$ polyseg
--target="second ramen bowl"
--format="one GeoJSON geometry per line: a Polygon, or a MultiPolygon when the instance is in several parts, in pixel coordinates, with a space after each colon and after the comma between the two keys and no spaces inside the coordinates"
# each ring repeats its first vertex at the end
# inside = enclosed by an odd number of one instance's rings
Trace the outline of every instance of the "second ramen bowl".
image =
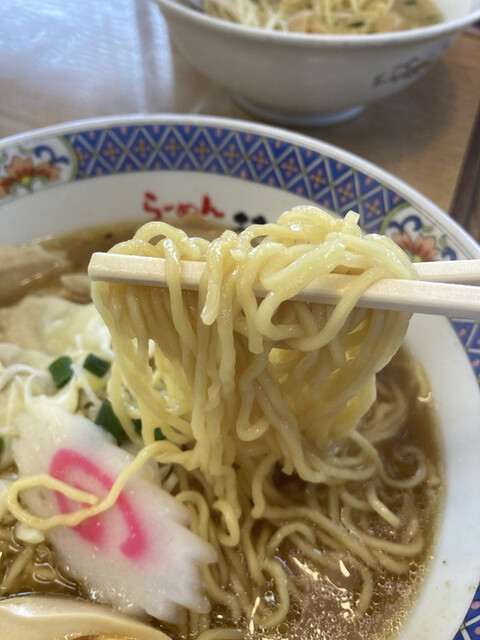
{"type": "Polygon", "coordinates": [[[477,0],[434,0],[445,18],[443,23],[409,31],[364,35],[321,35],[274,32],[227,22],[193,9],[181,0],[155,0],[168,24],[173,39],[187,60],[203,74],[229,91],[238,105],[261,119],[282,124],[306,126],[327,125],[346,120],[360,113],[367,104],[398,92],[422,76],[454,41],[465,26],[480,19],[480,6],[477,0]]]}

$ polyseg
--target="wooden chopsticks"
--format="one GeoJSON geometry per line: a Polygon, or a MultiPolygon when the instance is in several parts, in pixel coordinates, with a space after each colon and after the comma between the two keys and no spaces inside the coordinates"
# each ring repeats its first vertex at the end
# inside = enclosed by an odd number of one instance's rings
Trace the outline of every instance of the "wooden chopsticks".
{"type": "MultiPolygon", "coordinates": [[[[465,319],[480,320],[480,287],[473,286],[480,283],[480,260],[462,260],[456,261],[417,263],[416,267],[420,280],[384,279],[370,286],[357,302],[357,306],[368,308],[393,310],[440,315],[465,319]]],[[[119,282],[141,285],[162,287],[166,286],[165,263],[164,259],[106,253],[94,253],[91,258],[88,270],[91,281],[119,282]]],[[[329,274],[318,278],[305,288],[293,299],[311,302],[335,304],[341,296],[344,290],[356,275],[329,274]]],[[[189,290],[198,290],[200,278],[206,263],[200,262],[182,261],[182,288],[189,290]]],[[[266,296],[266,290],[259,286],[253,290],[258,297],[266,296]]]]}

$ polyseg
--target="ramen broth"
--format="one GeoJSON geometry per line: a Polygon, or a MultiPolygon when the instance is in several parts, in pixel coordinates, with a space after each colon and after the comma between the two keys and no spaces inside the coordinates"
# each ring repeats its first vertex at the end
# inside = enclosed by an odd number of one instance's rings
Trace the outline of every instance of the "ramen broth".
{"type": "MultiPolygon", "coordinates": [[[[398,480],[404,473],[411,474],[416,461],[407,455],[399,456],[398,451],[405,445],[413,444],[420,449],[438,482],[424,483],[412,491],[408,500],[402,493],[388,498],[388,503],[408,516],[409,508],[419,516],[416,525],[426,534],[423,551],[410,562],[407,575],[395,575],[384,569],[372,570],[373,594],[366,613],[360,617],[355,615],[358,575],[356,567],[342,561],[323,569],[290,543],[281,543],[275,558],[287,568],[301,597],[292,599],[289,617],[274,630],[257,629],[250,620],[242,620],[246,636],[253,639],[286,640],[383,640],[398,629],[408,612],[427,569],[434,547],[442,497],[441,486],[442,470],[441,449],[432,407],[431,395],[422,372],[405,350],[401,350],[378,376],[378,395],[388,393],[394,381],[402,389],[408,408],[408,418],[398,434],[379,446],[381,456],[391,476],[398,480]]],[[[72,581],[56,563],[53,550],[47,542],[32,544],[21,542],[15,535],[15,520],[9,515],[4,515],[0,525],[0,597],[37,592],[67,595],[79,598],[87,597],[82,586],[72,581]]],[[[102,227],[44,240],[40,243],[48,251],[61,252],[68,264],[52,277],[38,277],[17,287],[18,295],[0,301],[2,307],[27,293],[56,293],[77,302],[89,302],[89,298],[60,283],[60,277],[68,273],[85,272],[91,253],[95,251],[105,251],[118,242],[131,237],[137,228],[132,224],[123,224],[112,227],[102,227]]],[[[308,503],[312,487],[293,476],[277,473],[277,486],[282,493],[299,501],[303,499],[308,503]]],[[[371,517],[369,527],[377,534],[382,534],[387,540],[396,541],[395,531],[383,519],[371,517]]],[[[187,217],[186,226],[192,235],[217,236],[219,228],[202,222],[200,229],[187,217]]],[[[212,607],[211,627],[229,626],[228,613],[219,605],[212,607]]],[[[329,513],[328,492],[320,490],[316,499],[321,509],[329,513]]],[[[153,625],[164,629],[175,638],[180,638],[177,628],[152,621],[153,625]]],[[[3,477],[11,477],[16,470],[12,467],[3,471],[3,477]]],[[[267,589],[263,596],[267,602],[274,594],[267,589]]],[[[237,549],[238,561],[244,563],[242,549],[237,549]]],[[[355,482],[351,482],[348,489],[355,496],[355,482]]]]}

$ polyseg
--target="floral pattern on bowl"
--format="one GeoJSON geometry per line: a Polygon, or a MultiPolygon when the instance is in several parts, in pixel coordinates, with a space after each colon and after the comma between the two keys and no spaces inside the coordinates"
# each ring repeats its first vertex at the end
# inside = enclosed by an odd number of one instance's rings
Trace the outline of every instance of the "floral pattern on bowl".
{"type": "Polygon", "coordinates": [[[431,223],[418,213],[415,208],[405,203],[395,208],[386,217],[379,231],[390,237],[405,250],[412,262],[438,260],[454,260],[458,258],[458,249],[454,248],[447,233],[437,225],[431,223]]]}
{"type": "Polygon", "coordinates": [[[17,197],[39,189],[53,182],[68,182],[75,173],[75,157],[66,146],[60,137],[56,140],[50,140],[33,148],[11,147],[4,150],[0,153],[0,198],[17,197]]]}

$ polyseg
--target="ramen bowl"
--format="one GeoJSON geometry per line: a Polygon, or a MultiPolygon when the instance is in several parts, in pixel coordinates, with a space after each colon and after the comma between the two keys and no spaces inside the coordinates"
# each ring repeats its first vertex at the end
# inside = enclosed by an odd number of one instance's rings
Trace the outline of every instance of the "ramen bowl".
{"type": "MultiPolygon", "coordinates": [[[[172,115],[168,116],[124,117],[71,123],[9,138],[0,144],[0,235],[2,243],[19,244],[88,227],[111,225],[128,221],[175,220],[192,211],[207,220],[235,228],[276,219],[281,212],[299,204],[314,203],[341,217],[350,209],[358,211],[364,231],[388,234],[416,260],[454,260],[480,257],[480,248],[466,233],[424,197],[387,173],[361,159],[333,146],[271,127],[217,118],[172,115]]],[[[397,640],[418,640],[420,629],[422,640],[453,640],[461,626],[473,639],[480,629],[476,613],[480,599],[480,558],[478,552],[480,525],[477,494],[480,481],[480,427],[479,422],[480,326],[472,321],[418,315],[412,319],[406,340],[409,351],[424,366],[431,383],[443,452],[445,487],[437,534],[426,575],[398,632],[391,637],[397,640]]]]}
{"type": "Polygon", "coordinates": [[[455,40],[465,26],[480,19],[480,6],[476,0],[434,0],[446,19],[443,23],[409,31],[358,35],[321,35],[275,32],[244,26],[215,18],[196,10],[181,0],[155,0],[168,24],[173,40],[188,61],[200,72],[226,89],[240,106],[257,117],[273,123],[305,126],[326,125],[346,120],[360,113],[366,105],[403,89],[423,75],[455,40]]]}

